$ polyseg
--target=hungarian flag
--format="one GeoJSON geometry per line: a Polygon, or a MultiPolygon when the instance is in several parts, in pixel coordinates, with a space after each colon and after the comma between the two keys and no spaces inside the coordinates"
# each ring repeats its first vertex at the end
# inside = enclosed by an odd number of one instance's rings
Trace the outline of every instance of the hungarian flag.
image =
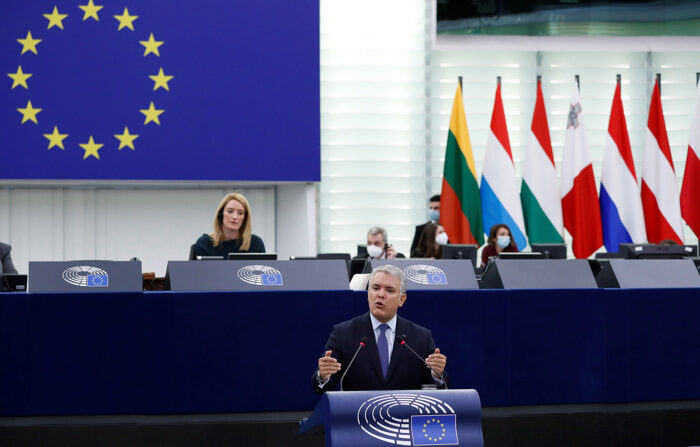
{"type": "Polygon", "coordinates": [[[447,142],[441,196],[441,207],[440,220],[452,243],[465,244],[469,243],[481,245],[484,241],[480,198],[475,167],[463,105],[461,85],[458,85],[453,104],[447,142]]]}
{"type": "Polygon", "coordinates": [[[678,189],[666,129],[661,102],[658,80],[654,87],[650,105],[645,145],[641,193],[646,229],[649,242],[654,243],[667,239],[673,240],[679,244],[683,244],[683,237],[678,189]]]}
{"type": "Polygon", "coordinates": [[[563,225],[561,203],[547,118],[544,100],[541,87],[541,83],[538,79],[537,88],[537,96],[532,120],[530,136],[524,165],[523,178],[520,195],[527,234],[530,244],[537,243],[563,243],[563,225]]]}
{"type": "Polygon", "coordinates": [[[700,85],[699,83],[696,95],[696,100],[692,123],[684,176],[680,197],[682,215],[686,222],[697,236],[700,236],[700,198],[694,195],[700,193],[700,85]]]}
{"type": "Polygon", "coordinates": [[[578,88],[574,83],[569,110],[562,163],[561,189],[562,193],[562,205],[564,226],[572,236],[572,249],[576,258],[589,258],[603,243],[600,212],[598,197],[591,160],[585,135],[584,123],[578,88]]]}
{"type": "Polygon", "coordinates": [[[498,224],[506,224],[510,229],[512,237],[520,250],[524,249],[527,244],[523,215],[516,180],[516,176],[508,134],[501,92],[501,86],[499,82],[496,90],[495,99],[487,145],[480,189],[481,196],[483,220],[486,231],[490,231],[491,227],[498,224]]]}
{"type": "Polygon", "coordinates": [[[630,143],[628,135],[621,96],[621,88],[619,80],[614,93],[606,143],[600,190],[600,204],[604,241],[606,248],[608,252],[618,252],[620,243],[641,243],[646,242],[646,235],[642,207],[630,143]]]}

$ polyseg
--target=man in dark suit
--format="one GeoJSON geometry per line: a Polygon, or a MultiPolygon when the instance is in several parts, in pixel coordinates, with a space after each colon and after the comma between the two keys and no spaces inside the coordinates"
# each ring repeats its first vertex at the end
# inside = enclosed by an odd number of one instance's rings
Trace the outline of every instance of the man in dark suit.
{"type": "Polygon", "coordinates": [[[318,361],[318,368],[312,377],[313,388],[320,393],[335,389],[364,336],[364,346],[357,355],[342,384],[344,390],[420,389],[423,384],[435,384],[442,388],[446,385],[439,375],[448,380],[444,372],[446,357],[436,348],[430,331],[398,316],[396,311],[406,302],[405,279],[402,271],[391,264],[377,267],[372,273],[368,293],[369,313],[335,325],[326,345],[326,352],[318,361]],[[424,363],[401,344],[403,335],[406,341],[438,374],[431,373],[424,363]]]}
{"type": "Polygon", "coordinates": [[[416,225],[414,237],[410,249],[410,253],[413,253],[417,246],[421,235],[425,227],[430,223],[438,223],[440,216],[440,202],[441,196],[438,194],[430,197],[429,202],[429,221],[420,225],[416,225]]]}
{"type": "Polygon", "coordinates": [[[0,242],[0,274],[16,274],[18,273],[13,264],[12,259],[10,255],[11,250],[11,246],[0,242]]]}
{"type": "Polygon", "coordinates": [[[18,273],[13,264],[12,259],[10,255],[11,250],[11,246],[0,242],[0,291],[5,291],[6,289],[5,284],[2,277],[5,274],[16,274],[18,273]]]}
{"type": "Polygon", "coordinates": [[[388,243],[387,233],[384,228],[377,226],[372,226],[367,233],[367,243],[365,251],[360,253],[352,259],[386,259],[405,258],[404,254],[396,251],[392,245],[388,243]]]}

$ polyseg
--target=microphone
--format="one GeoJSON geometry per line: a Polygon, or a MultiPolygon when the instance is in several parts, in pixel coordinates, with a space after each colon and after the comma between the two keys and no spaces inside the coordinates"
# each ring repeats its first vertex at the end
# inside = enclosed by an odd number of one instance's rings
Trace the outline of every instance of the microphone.
{"type": "Polygon", "coordinates": [[[360,340],[359,345],[356,351],[344,372],[340,380],[340,391],[343,391],[343,381],[350,368],[361,349],[364,347],[367,341],[367,337],[362,337],[360,340]]]}
{"type": "Polygon", "coordinates": [[[425,366],[438,376],[443,383],[447,390],[447,384],[442,374],[439,373],[433,368],[417,353],[406,343],[406,335],[400,335],[399,337],[401,341],[400,344],[405,347],[409,349],[411,353],[417,357],[425,366]]]}

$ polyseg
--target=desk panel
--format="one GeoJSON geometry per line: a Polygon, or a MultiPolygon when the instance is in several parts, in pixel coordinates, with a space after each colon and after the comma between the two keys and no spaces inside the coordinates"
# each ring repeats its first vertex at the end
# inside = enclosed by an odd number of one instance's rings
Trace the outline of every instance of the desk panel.
{"type": "MultiPolygon", "coordinates": [[[[366,293],[346,291],[304,292],[173,293],[165,292],[90,294],[0,294],[0,415],[160,414],[311,410],[318,401],[309,381],[333,324],[367,311],[366,293]]],[[[446,354],[453,387],[478,389],[484,406],[620,402],[700,398],[700,355],[700,289],[627,290],[601,289],[597,290],[534,290],[413,291],[400,311],[403,316],[431,329],[438,346],[446,354]]]]}

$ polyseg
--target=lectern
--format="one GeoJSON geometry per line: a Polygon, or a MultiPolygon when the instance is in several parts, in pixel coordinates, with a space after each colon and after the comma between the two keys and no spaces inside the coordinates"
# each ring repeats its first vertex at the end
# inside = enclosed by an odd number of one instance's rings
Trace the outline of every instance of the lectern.
{"type": "Polygon", "coordinates": [[[300,425],[300,434],[322,426],[325,432],[325,447],[375,447],[387,445],[414,446],[450,446],[483,447],[483,438],[481,428],[481,408],[479,396],[475,389],[456,390],[358,391],[326,392],[309,418],[303,420],[300,425]]]}

